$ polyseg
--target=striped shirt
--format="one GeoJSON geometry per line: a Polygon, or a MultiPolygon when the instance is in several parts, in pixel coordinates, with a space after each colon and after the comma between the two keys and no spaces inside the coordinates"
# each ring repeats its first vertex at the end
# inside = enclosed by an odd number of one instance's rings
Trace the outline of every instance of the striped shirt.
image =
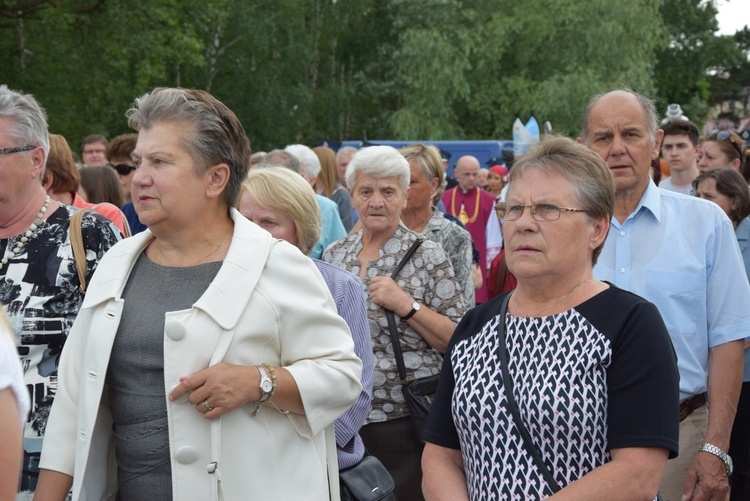
{"type": "Polygon", "coordinates": [[[334,426],[339,467],[341,469],[356,465],[364,457],[365,448],[358,431],[364,423],[371,407],[374,362],[367,313],[366,297],[363,291],[360,279],[355,275],[334,265],[318,260],[313,260],[324,279],[336,304],[338,314],[345,320],[351,331],[353,337],[355,353],[362,361],[361,393],[354,405],[335,421],[334,426]]]}

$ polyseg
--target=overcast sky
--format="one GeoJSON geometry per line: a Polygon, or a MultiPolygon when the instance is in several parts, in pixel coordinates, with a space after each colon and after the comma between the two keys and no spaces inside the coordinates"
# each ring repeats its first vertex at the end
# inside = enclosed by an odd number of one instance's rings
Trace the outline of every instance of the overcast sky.
{"type": "Polygon", "coordinates": [[[716,5],[718,10],[719,34],[731,35],[746,25],[750,23],[750,0],[716,0],[716,5]]]}

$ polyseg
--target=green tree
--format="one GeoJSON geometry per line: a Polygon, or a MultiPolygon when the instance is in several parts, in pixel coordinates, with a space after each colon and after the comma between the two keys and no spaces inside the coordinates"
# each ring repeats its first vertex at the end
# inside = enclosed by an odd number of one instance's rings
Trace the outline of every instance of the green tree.
{"type": "Polygon", "coordinates": [[[731,66],[737,63],[740,55],[733,38],[718,36],[717,10],[713,2],[705,2],[701,0],[665,0],[659,11],[664,21],[663,39],[661,48],[656,52],[657,60],[655,76],[659,109],[664,112],[669,103],[678,103],[688,117],[700,124],[708,112],[712,74],[723,73],[726,66],[731,66]]]}

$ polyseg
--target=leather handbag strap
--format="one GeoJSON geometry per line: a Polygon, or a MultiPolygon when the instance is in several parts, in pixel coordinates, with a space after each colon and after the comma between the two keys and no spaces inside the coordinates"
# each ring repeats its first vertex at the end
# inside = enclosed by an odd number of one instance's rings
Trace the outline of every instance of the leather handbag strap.
{"type": "Polygon", "coordinates": [[[559,491],[560,487],[545,464],[538,449],[532,439],[521,418],[520,413],[513,394],[513,384],[510,375],[505,338],[505,320],[508,302],[512,293],[505,296],[500,309],[500,319],[498,327],[499,347],[499,355],[504,386],[507,404],[512,414],[516,427],[520,433],[527,451],[532,457],[537,467],[545,478],[545,480],[554,493],[559,491]]]}
{"type": "MultiPolygon", "coordinates": [[[[406,379],[406,373],[401,346],[397,331],[394,312],[386,309],[385,311],[390,335],[399,374],[402,381],[406,379]]],[[[398,274],[414,253],[421,245],[423,239],[417,239],[407,251],[390,276],[394,280],[398,274]]]]}
{"type": "Polygon", "coordinates": [[[71,218],[69,229],[71,245],[76,268],[79,280],[79,286],[81,293],[85,294],[86,290],[86,255],[82,233],[82,221],[83,217],[86,213],[91,211],[91,209],[78,209],[71,218]]]}

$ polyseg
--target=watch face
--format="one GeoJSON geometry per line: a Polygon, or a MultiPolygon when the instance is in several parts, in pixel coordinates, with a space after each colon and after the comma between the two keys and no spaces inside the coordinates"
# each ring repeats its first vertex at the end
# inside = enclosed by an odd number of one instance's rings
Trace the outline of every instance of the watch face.
{"type": "Polygon", "coordinates": [[[265,380],[260,383],[260,386],[262,390],[266,393],[272,392],[271,391],[273,387],[272,382],[269,380],[265,380]]]}
{"type": "Polygon", "coordinates": [[[727,457],[728,475],[731,476],[733,472],[733,463],[732,459],[728,454],[727,457]]]}

